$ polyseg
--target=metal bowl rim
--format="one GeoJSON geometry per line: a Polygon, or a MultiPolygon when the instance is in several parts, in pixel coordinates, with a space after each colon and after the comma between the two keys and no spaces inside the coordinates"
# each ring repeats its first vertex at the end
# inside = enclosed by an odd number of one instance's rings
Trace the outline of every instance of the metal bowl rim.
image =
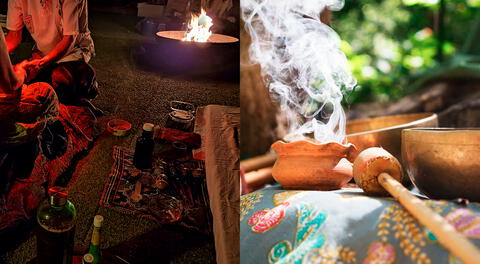
{"type": "Polygon", "coordinates": [[[467,132],[472,133],[480,133],[480,128],[474,128],[476,127],[468,128],[464,128],[444,127],[418,127],[414,128],[407,128],[403,130],[402,129],[402,133],[413,133],[417,132],[420,133],[424,132],[429,133],[463,133],[467,132]]]}
{"type": "Polygon", "coordinates": [[[480,128],[430,128],[426,127],[422,128],[421,127],[417,128],[410,128],[402,130],[402,153],[404,144],[419,143],[431,145],[439,145],[446,146],[450,145],[461,146],[478,146],[479,144],[476,139],[480,139],[480,128]]]}
{"type": "Polygon", "coordinates": [[[212,35],[219,35],[228,37],[231,41],[219,42],[208,41],[206,42],[186,41],[182,41],[181,39],[172,38],[165,36],[162,35],[161,32],[184,32],[186,31],[176,30],[167,30],[163,31],[159,31],[154,34],[160,39],[164,39],[173,41],[177,41],[183,44],[184,45],[210,46],[211,45],[218,46],[216,45],[234,44],[239,42],[239,39],[235,37],[223,34],[216,33],[212,33],[212,35]]]}
{"type": "MultiPolygon", "coordinates": [[[[399,125],[386,127],[384,128],[373,130],[364,131],[355,133],[348,134],[346,135],[347,137],[352,136],[356,136],[365,134],[369,134],[387,131],[390,130],[406,128],[407,127],[412,126],[437,119],[437,114],[435,113],[426,112],[424,113],[418,113],[404,114],[398,115],[382,116],[374,118],[370,118],[371,121],[372,120],[383,118],[391,117],[395,117],[419,115],[425,114],[426,117],[412,121],[407,123],[403,123],[399,125]]],[[[353,120],[349,122],[362,121],[369,120],[369,119],[356,119],[358,120],[353,120]]]]}

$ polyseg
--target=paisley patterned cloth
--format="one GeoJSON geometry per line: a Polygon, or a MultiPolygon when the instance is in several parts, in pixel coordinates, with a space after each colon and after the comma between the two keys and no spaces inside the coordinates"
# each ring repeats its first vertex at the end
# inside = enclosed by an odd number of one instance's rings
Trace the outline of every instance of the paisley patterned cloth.
{"type": "MultiPolygon", "coordinates": [[[[383,264],[404,263],[461,263],[458,258],[443,247],[429,230],[420,224],[393,198],[376,198],[365,196],[360,189],[353,188],[327,192],[317,191],[287,191],[277,187],[271,187],[241,196],[240,205],[241,263],[345,263],[383,264]]],[[[425,204],[444,217],[459,231],[480,248],[480,203],[461,205],[454,202],[425,200],[425,204]]]]}

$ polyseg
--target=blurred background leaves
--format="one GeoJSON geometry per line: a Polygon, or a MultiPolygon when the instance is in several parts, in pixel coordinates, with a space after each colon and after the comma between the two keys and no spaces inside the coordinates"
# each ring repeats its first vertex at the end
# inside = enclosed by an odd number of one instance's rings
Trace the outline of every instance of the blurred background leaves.
{"type": "Polygon", "coordinates": [[[345,96],[345,103],[350,104],[368,101],[388,101],[400,99],[406,95],[415,91],[415,86],[410,85],[413,81],[427,74],[432,69],[442,67],[442,61],[448,61],[461,52],[470,30],[480,4],[480,0],[434,0],[365,0],[359,1],[347,0],[343,9],[335,14],[332,26],[342,38],[341,48],[348,57],[351,69],[358,82],[356,89],[345,96]],[[442,56],[439,56],[440,44],[441,40],[442,56]],[[439,8],[443,4],[444,12],[439,8]],[[443,37],[438,33],[443,32],[443,37]]]}

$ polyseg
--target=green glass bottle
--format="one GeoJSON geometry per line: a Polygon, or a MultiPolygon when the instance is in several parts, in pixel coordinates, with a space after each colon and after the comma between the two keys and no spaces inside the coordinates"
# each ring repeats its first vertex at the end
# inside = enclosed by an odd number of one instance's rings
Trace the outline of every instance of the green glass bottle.
{"type": "Polygon", "coordinates": [[[88,253],[84,255],[82,259],[82,264],[92,264],[94,260],[94,257],[90,254],[88,253]]]}
{"type": "Polygon", "coordinates": [[[74,239],[76,216],[76,210],[73,204],[68,199],[68,194],[64,187],[53,187],[48,190],[49,197],[39,207],[37,213],[37,221],[38,225],[36,234],[37,242],[37,264],[72,264],[74,239]]]}
{"type": "Polygon", "coordinates": [[[100,242],[101,228],[104,220],[103,216],[97,214],[94,218],[93,225],[93,229],[91,241],[88,252],[90,254],[93,256],[93,264],[97,264],[101,263],[101,255],[100,242]]]}

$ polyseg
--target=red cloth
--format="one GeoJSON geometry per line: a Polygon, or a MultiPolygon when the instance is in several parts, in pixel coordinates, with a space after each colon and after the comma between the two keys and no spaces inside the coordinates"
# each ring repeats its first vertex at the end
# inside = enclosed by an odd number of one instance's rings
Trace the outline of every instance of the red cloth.
{"type": "Polygon", "coordinates": [[[87,150],[94,137],[95,122],[95,118],[91,111],[87,107],[71,106],[67,106],[60,104],[60,114],[59,119],[63,126],[68,136],[67,148],[65,154],[53,160],[51,160],[40,154],[35,163],[35,168],[32,174],[34,177],[43,178],[52,186],[57,179],[70,165],[71,161],[75,155],[82,151],[87,150]]]}
{"type": "Polygon", "coordinates": [[[57,119],[59,109],[57,97],[51,86],[46,83],[39,82],[28,85],[23,85],[20,92],[18,100],[10,101],[4,101],[0,100],[0,145],[6,147],[25,143],[36,139],[47,123],[57,119]]]}
{"type": "Polygon", "coordinates": [[[159,139],[164,140],[171,142],[176,142],[176,141],[184,143],[190,147],[195,149],[200,147],[201,145],[201,138],[198,134],[190,132],[186,132],[179,130],[170,128],[160,127],[156,127],[155,130],[155,136],[154,134],[155,139],[159,139]]]}
{"type": "Polygon", "coordinates": [[[62,173],[70,166],[72,161],[80,152],[85,151],[89,148],[95,136],[95,127],[96,121],[94,115],[85,107],[59,105],[60,112],[59,119],[67,134],[67,147],[65,153],[60,157],[50,160],[45,156],[40,153],[37,157],[33,170],[28,178],[23,180],[15,180],[12,187],[9,192],[7,198],[6,210],[0,210],[0,256],[6,245],[15,242],[7,242],[18,239],[15,234],[24,228],[26,224],[30,223],[39,204],[46,196],[46,187],[51,187],[62,173]],[[3,245],[2,240],[7,244],[3,245]]]}

